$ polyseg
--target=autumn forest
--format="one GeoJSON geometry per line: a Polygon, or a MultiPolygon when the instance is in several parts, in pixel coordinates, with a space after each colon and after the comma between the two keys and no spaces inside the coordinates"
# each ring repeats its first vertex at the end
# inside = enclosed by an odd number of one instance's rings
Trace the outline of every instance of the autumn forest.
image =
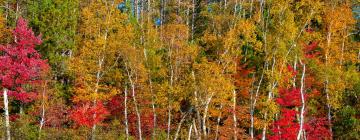
{"type": "Polygon", "coordinates": [[[0,131],[0,138],[4,140],[208,140],[241,140],[245,139],[272,140],[360,140],[360,0],[355,0],[0,0],[0,131]]]}

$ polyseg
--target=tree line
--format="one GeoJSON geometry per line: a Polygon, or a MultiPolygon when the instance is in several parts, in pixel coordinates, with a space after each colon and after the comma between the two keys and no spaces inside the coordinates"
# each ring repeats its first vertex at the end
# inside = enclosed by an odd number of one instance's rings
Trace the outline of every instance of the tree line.
{"type": "Polygon", "coordinates": [[[3,116],[0,122],[1,131],[0,136],[4,139],[139,139],[220,139],[259,139],[264,140],[295,139],[299,140],[360,139],[360,32],[360,0],[355,0],[0,0],[0,87],[2,93],[0,104],[3,116]]]}

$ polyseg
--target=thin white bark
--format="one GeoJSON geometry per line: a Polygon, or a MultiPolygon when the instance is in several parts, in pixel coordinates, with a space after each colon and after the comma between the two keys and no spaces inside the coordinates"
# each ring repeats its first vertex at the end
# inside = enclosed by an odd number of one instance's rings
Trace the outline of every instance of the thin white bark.
{"type": "Polygon", "coordinates": [[[171,120],[171,107],[169,102],[168,109],[168,115],[167,130],[167,140],[171,139],[170,138],[170,134],[171,120]]]}
{"type": "MultiPolygon", "coordinates": [[[[327,103],[327,108],[328,110],[327,115],[329,127],[329,129],[331,137],[332,139],[332,121],[331,110],[330,99],[328,86],[329,82],[328,77],[326,74],[326,78],[324,86],[326,95],[327,103]]],[[[327,35],[327,49],[329,49],[330,48],[331,38],[332,35],[330,31],[332,29],[329,29],[329,31],[327,35]]],[[[329,52],[326,52],[325,57],[325,67],[328,67],[328,55],[327,53],[329,52]]]]}
{"type": "MultiPolygon", "coordinates": [[[[266,140],[266,136],[267,124],[265,124],[263,129],[262,132],[262,138],[260,139],[265,140],[266,140]]],[[[267,113],[266,111],[264,117],[267,118],[267,113]]]]}
{"type": "Polygon", "coordinates": [[[201,134],[199,134],[199,130],[198,132],[196,125],[196,121],[194,119],[193,121],[194,131],[196,136],[198,140],[201,140],[201,134]]]}
{"type": "Polygon", "coordinates": [[[220,111],[219,115],[217,119],[217,122],[215,134],[215,140],[217,140],[218,139],[219,131],[220,119],[221,121],[222,114],[221,109],[222,111],[222,105],[220,105],[220,107],[219,111],[220,111]]]}
{"type": "MultiPolygon", "coordinates": [[[[268,94],[268,98],[267,101],[270,101],[272,98],[272,93],[277,84],[277,83],[275,80],[271,85],[271,86],[270,90],[268,94]]],[[[262,133],[262,138],[260,139],[264,140],[266,139],[267,124],[264,124],[264,127],[262,133]]],[[[273,59],[271,74],[273,75],[276,61],[274,56],[273,59]]],[[[267,119],[268,112],[266,111],[264,115],[264,118],[267,119]]]]}
{"type": "Polygon", "coordinates": [[[207,130],[206,121],[208,112],[208,108],[214,94],[213,92],[208,98],[206,102],[204,111],[202,121],[203,133],[206,138],[207,135],[207,130]]]}
{"type": "MultiPolygon", "coordinates": [[[[250,121],[251,119],[250,133],[251,139],[254,139],[254,113],[256,105],[257,99],[259,92],[263,79],[265,71],[265,68],[267,64],[267,62],[265,62],[264,66],[263,71],[260,78],[259,83],[256,90],[254,99],[253,100],[255,101],[252,101],[252,98],[251,100],[252,103],[250,109],[251,109],[250,112],[250,121]]],[[[250,96],[252,97],[252,95],[250,96]]]]}
{"type": "Polygon", "coordinates": [[[124,94],[125,93],[124,97],[125,95],[124,100],[124,114],[125,122],[125,126],[126,140],[130,139],[129,138],[129,133],[128,120],[127,105],[127,99],[128,95],[127,91],[127,87],[125,87],[125,88],[124,94]]]}
{"type": "Polygon", "coordinates": [[[174,140],[177,140],[178,136],[179,133],[183,122],[184,122],[187,115],[188,114],[184,114],[179,123],[175,134],[174,140]]]}
{"type": "Polygon", "coordinates": [[[193,125],[190,125],[189,131],[188,134],[188,140],[191,140],[192,129],[193,125]]]}
{"type": "MultiPolygon", "coordinates": [[[[94,92],[97,94],[98,92],[100,79],[101,77],[101,72],[103,65],[104,60],[104,56],[102,56],[98,61],[98,70],[96,76],[96,81],[95,88],[94,92]]],[[[93,124],[91,134],[91,140],[95,140],[96,126],[96,124],[93,124]]],[[[93,104],[96,105],[97,100],[95,99],[94,98],[93,104]]],[[[96,118],[96,115],[98,114],[94,113],[93,116],[93,118],[96,118]]],[[[105,38],[106,40],[106,37],[105,38]]]]}
{"type": "MultiPolygon", "coordinates": [[[[170,87],[173,87],[174,81],[174,69],[172,61],[172,52],[173,54],[171,46],[173,45],[174,43],[174,39],[171,39],[171,45],[170,47],[169,45],[169,48],[168,57],[170,58],[168,58],[170,62],[169,68],[170,70],[170,87]]],[[[171,120],[171,111],[172,109],[170,95],[172,93],[168,92],[168,114],[167,131],[167,140],[171,139],[170,138],[170,134],[171,120]]]]}
{"type": "Polygon", "coordinates": [[[46,86],[46,82],[45,82],[43,87],[42,98],[42,102],[41,107],[42,109],[41,113],[41,117],[39,129],[39,135],[38,139],[41,139],[41,135],[42,129],[45,123],[45,102],[46,86]]]}
{"type": "MultiPolygon", "coordinates": [[[[297,140],[300,140],[303,132],[304,117],[305,105],[305,90],[304,92],[305,88],[305,82],[304,78],[305,78],[306,65],[304,64],[302,64],[303,66],[301,81],[301,89],[300,87],[301,101],[302,105],[300,115],[300,126],[299,131],[297,136],[297,140]]],[[[301,61],[300,62],[301,64],[301,61]]]]}
{"type": "Polygon", "coordinates": [[[9,116],[8,101],[8,89],[4,88],[3,91],[4,104],[5,118],[5,123],[6,135],[6,139],[9,140],[11,139],[10,126],[9,116]]]}
{"type": "Polygon", "coordinates": [[[195,22],[194,24],[195,20],[195,8],[196,4],[195,6],[195,0],[192,0],[193,7],[192,8],[192,17],[191,32],[191,41],[193,41],[194,37],[194,26],[195,22]]]}
{"type": "MultiPolygon", "coordinates": [[[[150,92],[152,96],[151,105],[152,105],[153,117],[153,124],[154,128],[153,129],[152,138],[155,139],[156,135],[157,120],[157,116],[155,106],[155,96],[156,96],[154,92],[153,93],[153,88],[152,84],[151,75],[149,71],[149,80],[150,92]]],[[[144,49],[144,54],[146,62],[147,60],[147,56],[146,49],[144,49]]]]}
{"type": "Polygon", "coordinates": [[[132,75],[129,70],[128,66],[125,66],[126,68],[127,73],[129,82],[130,82],[131,89],[133,102],[134,102],[135,110],[137,117],[137,124],[139,136],[139,140],[142,140],[142,134],[141,121],[141,117],[140,112],[138,107],[137,98],[136,100],[135,84],[132,78],[132,75]]]}
{"type": "MultiPolygon", "coordinates": [[[[195,87],[194,96],[195,104],[195,108],[197,109],[199,108],[198,95],[197,88],[196,84],[194,85],[195,87]]],[[[197,131],[196,122],[196,121],[195,119],[193,123],[194,125],[194,131],[197,137],[197,139],[201,140],[201,131],[197,131]]],[[[200,129],[202,126],[201,127],[201,122],[200,111],[196,110],[196,118],[199,124],[200,129]]],[[[195,72],[193,70],[192,73],[192,77],[194,81],[195,82],[196,82],[195,72]]]]}
{"type": "Polygon", "coordinates": [[[251,0],[250,7],[250,19],[252,17],[253,5],[253,0],[251,0]]]}
{"type": "Polygon", "coordinates": [[[234,123],[233,126],[234,124],[233,128],[234,134],[234,139],[237,140],[237,124],[236,109],[236,98],[237,100],[236,96],[236,92],[234,88],[233,93],[233,119],[234,123]]]}

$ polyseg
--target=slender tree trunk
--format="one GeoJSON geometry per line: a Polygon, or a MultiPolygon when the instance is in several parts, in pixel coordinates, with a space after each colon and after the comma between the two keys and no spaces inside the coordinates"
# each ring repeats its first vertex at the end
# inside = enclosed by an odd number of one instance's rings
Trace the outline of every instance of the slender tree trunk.
{"type": "MultiPolygon", "coordinates": [[[[234,14],[233,12],[234,16],[235,17],[236,17],[237,9],[238,5],[237,7],[238,3],[238,0],[235,1],[234,10],[234,14]]],[[[235,19],[236,21],[236,18],[235,19]]],[[[235,22],[235,21],[234,20],[234,22],[235,22]]]]}
{"type": "Polygon", "coordinates": [[[125,88],[124,94],[125,93],[124,97],[125,95],[124,100],[124,114],[125,122],[125,126],[126,140],[130,139],[129,138],[129,133],[128,120],[127,105],[127,100],[128,96],[127,87],[125,87],[125,88]]]}
{"type": "Polygon", "coordinates": [[[236,109],[236,99],[237,101],[236,95],[237,97],[236,92],[234,88],[233,93],[233,120],[234,122],[233,126],[234,124],[233,128],[234,134],[234,139],[237,140],[237,124],[236,109]]]}
{"type": "MultiPolygon", "coordinates": [[[[261,140],[266,140],[266,134],[267,128],[267,124],[264,124],[264,127],[262,131],[262,136],[261,140]]],[[[267,118],[267,112],[265,112],[264,117],[267,118]]]]}
{"type": "MultiPolygon", "coordinates": [[[[168,108],[167,106],[168,110],[168,115],[167,130],[167,140],[171,139],[170,138],[170,134],[171,120],[171,111],[172,109],[171,104],[170,93],[168,93],[168,108]]],[[[173,86],[173,82],[174,72],[171,64],[170,63],[171,67],[170,65],[171,72],[170,77],[170,86],[173,86]]],[[[170,57],[171,59],[171,56],[170,57]]]]}
{"type": "MultiPolygon", "coordinates": [[[[95,140],[96,139],[96,135],[95,137],[96,133],[95,135],[96,131],[96,125],[95,123],[92,127],[91,136],[91,140],[95,140]]],[[[94,117],[96,117],[96,114],[94,114],[94,117]]]]}
{"type": "Polygon", "coordinates": [[[190,18],[189,14],[190,16],[190,8],[188,7],[186,11],[186,25],[189,26],[190,18]]]}
{"type": "Polygon", "coordinates": [[[194,132],[195,134],[197,139],[200,140],[201,140],[201,135],[198,130],[196,126],[196,120],[194,119],[192,123],[193,123],[194,128],[194,132]]]}
{"type": "Polygon", "coordinates": [[[41,139],[41,135],[42,129],[45,123],[45,101],[46,87],[47,83],[45,82],[43,87],[42,98],[42,103],[41,107],[42,109],[41,113],[41,117],[39,129],[39,135],[38,139],[41,139]]]}
{"type": "Polygon", "coordinates": [[[4,88],[3,91],[4,104],[4,108],[5,114],[4,113],[5,118],[5,122],[6,134],[6,140],[10,140],[11,139],[10,126],[9,115],[8,100],[8,89],[4,88]]]}
{"type": "MultiPolygon", "coordinates": [[[[276,81],[275,81],[271,83],[271,88],[268,94],[268,96],[267,101],[269,102],[272,98],[273,90],[276,86],[277,85],[276,81]]],[[[262,140],[266,140],[266,133],[267,129],[267,125],[265,122],[264,127],[262,133],[262,140]]],[[[271,75],[273,75],[274,71],[275,64],[276,62],[275,57],[273,57],[273,61],[272,66],[271,75]]],[[[264,115],[265,121],[267,118],[268,112],[266,111],[264,115]]]]}
{"type": "Polygon", "coordinates": [[[265,65],[267,65],[267,62],[265,62],[264,67],[263,71],[260,78],[259,83],[256,90],[254,100],[253,98],[253,102],[251,99],[252,104],[251,102],[250,113],[250,122],[251,120],[250,133],[251,139],[254,139],[254,113],[256,105],[257,99],[261,85],[263,80],[265,69],[266,66],[265,65]]]}
{"type": "MultiPolygon", "coordinates": [[[[197,121],[199,125],[200,130],[202,126],[201,123],[201,118],[199,108],[199,104],[198,95],[197,88],[196,84],[193,86],[195,86],[194,97],[195,102],[196,114],[196,120],[195,118],[193,122],[194,126],[194,131],[197,137],[197,139],[201,140],[201,131],[197,131],[196,122],[197,121]]],[[[194,81],[195,84],[196,81],[196,79],[194,71],[192,71],[191,74],[194,81]]]]}
{"type": "MultiPolygon", "coordinates": [[[[299,131],[297,136],[297,140],[300,140],[302,135],[303,129],[304,119],[305,103],[305,79],[304,81],[305,77],[306,66],[307,65],[303,64],[302,63],[303,67],[301,81],[301,87],[300,91],[301,95],[301,101],[302,105],[300,115],[300,126],[299,131]]],[[[301,61],[300,62],[301,64],[301,61]]]]}
{"type": "MultiPolygon", "coordinates": [[[[201,139],[201,131],[197,131],[196,123],[196,119],[199,124],[199,128],[201,129],[201,120],[200,113],[198,109],[199,106],[198,101],[198,97],[196,89],[194,92],[195,103],[196,109],[197,107],[196,112],[196,118],[194,122],[193,121],[194,125],[194,131],[197,137],[197,139],[201,139]]],[[[194,76],[194,72],[192,73],[194,78],[195,78],[194,76]]]]}
{"type": "Polygon", "coordinates": [[[196,3],[195,5],[195,0],[192,0],[192,16],[191,31],[191,41],[193,41],[194,37],[194,26],[195,22],[194,24],[195,20],[195,9],[196,3]]]}
{"type": "Polygon", "coordinates": [[[20,12],[19,14],[20,9],[19,2],[20,4],[19,0],[16,0],[16,7],[15,16],[15,20],[17,20],[19,16],[20,12]]]}
{"type": "Polygon", "coordinates": [[[188,139],[186,140],[191,140],[192,130],[193,125],[190,125],[190,127],[188,133],[188,139]]]}
{"type": "Polygon", "coordinates": [[[132,92],[132,96],[135,107],[135,111],[137,116],[138,130],[139,135],[139,139],[142,140],[142,134],[141,121],[141,117],[140,112],[139,110],[137,101],[135,93],[135,87],[134,83],[131,84],[132,92]]]}
{"type": "Polygon", "coordinates": [[[325,84],[326,99],[327,101],[327,116],[329,127],[329,131],[331,135],[331,140],[332,138],[332,121],[331,110],[330,99],[328,87],[328,79],[326,79],[325,84]]]}
{"type": "Polygon", "coordinates": [[[6,22],[5,22],[7,26],[7,24],[9,13],[9,2],[7,1],[5,1],[6,8],[5,9],[5,18],[6,22]]]}
{"type": "MultiPolygon", "coordinates": [[[[157,115],[155,107],[155,96],[156,96],[154,92],[153,91],[152,81],[150,71],[148,75],[149,76],[149,80],[150,92],[152,96],[151,99],[152,97],[151,101],[153,114],[153,126],[154,126],[153,128],[152,139],[155,139],[156,135],[157,119],[157,115]]],[[[147,56],[146,49],[144,49],[144,54],[146,63],[147,65],[147,56]]]]}
{"type": "Polygon", "coordinates": [[[170,138],[170,134],[171,120],[171,107],[172,106],[168,105],[168,116],[167,129],[167,140],[171,139],[170,138]]]}
{"type": "MultiPolygon", "coordinates": [[[[174,85],[174,79],[177,79],[175,78],[176,66],[175,67],[174,69],[174,65],[177,65],[176,64],[176,61],[173,65],[173,60],[172,56],[173,50],[172,52],[172,47],[174,43],[174,39],[171,39],[171,44],[168,49],[169,49],[168,54],[168,58],[170,62],[169,66],[170,76],[170,82],[169,80],[170,87],[173,87],[174,85]]],[[[171,119],[171,116],[172,107],[171,98],[171,93],[172,91],[170,90],[167,95],[168,99],[168,114],[167,131],[167,140],[171,139],[170,138],[171,124],[172,117],[171,119]]]]}
{"type": "MultiPolygon", "coordinates": [[[[94,93],[98,94],[96,93],[98,93],[100,78],[101,78],[101,70],[103,65],[104,57],[105,56],[101,57],[98,61],[98,68],[99,68],[96,75],[96,81],[94,93]]],[[[93,124],[91,134],[91,140],[95,140],[96,138],[95,139],[96,135],[95,137],[96,129],[96,124],[93,124]]],[[[96,105],[97,100],[95,99],[94,98],[93,104],[96,105]]],[[[94,113],[93,116],[93,118],[96,118],[96,115],[98,114],[94,113]]],[[[105,38],[106,40],[106,37],[105,38]]]]}
{"type": "Polygon", "coordinates": [[[222,111],[221,113],[222,109],[222,103],[220,106],[220,111],[219,109],[220,113],[217,119],[217,122],[215,134],[215,140],[218,140],[219,130],[220,121],[222,116],[222,111]]]}
{"type": "Polygon", "coordinates": [[[224,9],[228,8],[227,7],[227,0],[224,0],[224,9]]]}
{"type": "Polygon", "coordinates": [[[179,123],[175,134],[174,140],[177,140],[178,136],[179,133],[183,122],[184,122],[187,115],[188,114],[184,114],[179,123]]]}
{"type": "Polygon", "coordinates": [[[211,93],[211,95],[207,100],[206,102],[204,111],[202,121],[202,128],[205,139],[207,136],[207,129],[206,122],[208,111],[209,105],[211,101],[214,94],[215,93],[211,93]]]}
{"type": "Polygon", "coordinates": [[[153,92],[152,88],[152,84],[151,79],[149,80],[150,84],[150,89],[153,96],[152,97],[152,102],[151,100],[152,104],[153,118],[153,124],[154,128],[153,126],[153,131],[152,136],[154,140],[156,136],[157,122],[157,115],[155,107],[155,94],[153,92]]]}
{"type": "Polygon", "coordinates": [[[135,84],[132,78],[132,74],[130,72],[128,67],[126,65],[127,76],[128,74],[128,79],[130,83],[132,95],[133,100],[135,108],[135,110],[137,117],[138,132],[139,134],[139,140],[142,140],[142,135],[141,120],[141,115],[139,110],[137,101],[136,97],[135,88],[135,84]]]}
{"type": "Polygon", "coordinates": [[[253,0],[251,0],[250,7],[250,20],[252,18],[253,4],[253,0]]]}
{"type": "MultiPolygon", "coordinates": [[[[128,79],[130,83],[132,95],[133,102],[135,107],[135,110],[137,118],[138,131],[139,135],[139,139],[142,140],[142,136],[141,119],[141,115],[139,110],[138,105],[136,98],[135,87],[135,82],[133,80],[133,71],[131,71],[130,72],[129,67],[127,63],[125,63],[125,69],[127,73],[128,79]]],[[[127,92],[124,93],[127,95],[127,92]]],[[[127,99],[127,96],[126,97],[127,99]]]]}
{"type": "MultiPolygon", "coordinates": [[[[329,82],[327,74],[326,76],[325,83],[324,85],[327,103],[327,110],[328,108],[327,116],[331,138],[332,140],[332,121],[331,110],[330,99],[328,86],[329,82]]],[[[327,35],[327,49],[331,48],[330,47],[331,39],[331,32],[329,31],[327,35]]],[[[325,67],[328,67],[328,52],[325,52],[325,67]]]]}

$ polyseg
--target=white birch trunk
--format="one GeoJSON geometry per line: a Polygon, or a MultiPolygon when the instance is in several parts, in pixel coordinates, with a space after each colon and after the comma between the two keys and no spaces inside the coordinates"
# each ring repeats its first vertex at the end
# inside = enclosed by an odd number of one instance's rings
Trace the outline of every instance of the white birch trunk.
{"type": "MultiPolygon", "coordinates": [[[[265,66],[264,65],[264,69],[260,78],[259,83],[256,90],[254,100],[253,98],[253,102],[251,98],[251,100],[252,104],[251,102],[250,113],[250,122],[251,120],[250,133],[251,139],[254,139],[254,113],[256,105],[257,99],[259,92],[263,79],[265,70],[265,66]]],[[[267,63],[264,64],[267,65],[267,63]]]]}
{"type": "Polygon", "coordinates": [[[217,122],[215,134],[215,140],[217,140],[218,139],[219,131],[220,119],[221,121],[222,114],[221,109],[222,111],[222,105],[220,105],[220,111],[219,109],[220,113],[217,119],[217,122]]]}
{"type": "Polygon", "coordinates": [[[209,98],[208,98],[206,102],[204,111],[202,121],[203,133],[206,139],[207,134],[207,130],[206,121],[208,112],[208,108],[211,101],[214,93],[213,92],[209,98]]]}
{"type": "Polygon", "coordinates": [[[142,140],[142,135],[141,120],[141,116],[139,111],[138,104],[136,98],[135,91],[135,87],[134,83],[131,84],[132,92],[132,96],[135,107],[135,111],[137,116],[137,121],[138,127],[139,139],[142,140]]]}
{"type": "MultiPolygon", "coordinates": [[[[152,139],[155,139],[156,135],[157,120],[157,116],[155,106],[155,96],[156,96],[153,91],[152,81],[151,79],[151,75],[149,71],[149,80],[150,92],[152,96],[151,105],[152,103],[153,119],[153,126],[154,126],[152,135],[152,139]]],[[[147,62],[147,56],[146,49],[144,49],[144,53],[146,64],[147,62]]]]}
{"type": "Polygon", "coordinates": [[[178,125],[175,135],[174,140],[177,140],[178,135],[180,131],[182,124],[184,121],[187,115],[188,114],[184,114],[184,115],[181,119],[178,125]]]}
{"type": "Polygon", "coordinates": [[[139,139],[142,140],[142,136],[141,125],[141,118],[139,110],[138,105],[136,98],[135,91],[135,85],[131,80],[130,84],[131,82],[130,86],[131,84],[131,89],[132,97],[134,102],[136,115],[137,119],[138,130],[139,134],[139,139]]]}
{"type": "Polygon", "coordinates": [[[139,111],[138,104],[136,99],[135,90],[135,84],[133,80],[132,79],[132,74],[130,74],[129,69],[126,65],[126,69],[127,73],[131,88],[132,92],[132,96],[135,108],[135,110],[137,117],[138,132],[139,134],[139,140],[142,140],[142,135],[141,120],[141,116],[139,111]]]}
{"type": "Polygon", "coordinates": [[[195,8],[196,4],[195,6],[195,0],[192,0],[193,7],[192,8],[192,17],[191,32],[191,41],[193,41],[194,37],[194,29],[195,15],[195,8]]]}
{"type": "Polygon", "coordinates": [[[199,132],[196,126],[196,122],[197,121],[193,120],[194,132],[198,140],[201,140],[201,134],[199,134],[199,132]]]}
{"type": "Polygon", "coordinates": [[[233,125],[234,129],[233,127],[234,131],[234,139],[237,140],[237,124],[236,109],[236,92],[234,88],[233,93],[233,115],[234,127],[233,125]]]}
{"type": "MultiPolygon", "coordinates": [[[[331,136],[331,140],[332,138],[332,123],[331,110],[330,99],[328,86],[329,82],[328,77],[326,74],[326,78],[324,86],[326,95],[327,102],[327,106],[328,110],[327,115],[329,127],[330,134],[331,136]]],[[[331,32],[329,31],[327,35],[327,46],[328,50],[330,48],[331,38],[331,32]]],[[[328,67],[328,54],[325,54],[325,66],[328,67]]]]}
{"type": "Polygon", "coordinates": [[[169,104],[168,106],[168,116],[167,129],[167,140],[171,139],[170,138],[170,134],[171,120],[171,108],[169,104]]]}
{"type": "Polygon", "coordinates": [[[129,138],[129,133],[128,120],[127,105],[127,99],[128,95],[127,91],[127,87],[125,87],[125,91],[123,92],[125,92],[124,103],[124,114],[125,122],[125,126],[126,140],[130,139],[129,138]]]}
{"type": "Polygon", "coordinates": [[[45,102],[46,86],[46,81],[43,88],[42,97],[42,103],[41,107],[42,109],[41,113],[41,117],[39,129],[39,135],[38,139],[41,139],[41,135],[42,129],[45,123],[45,102]]]}
{"type": "Polygon", "coordinates": [[[188,140],[191,140],[192,129],[193,125],[190,125],[189,131],[188,134],[188,140]]]}
{"type": "MultiPolygon", "coordinates": [[[[305,78],[306,65],[304,64],[302,64],[303,66],[301,81],[301,89],[300,87],[301,101],[302,105],[300,115],[300,126],[299,131],[297,136],[297,140],[300,140],[303,132],[304,117],[305,105],[305,90],[304,92],[305,88],[305,82],[304,78],[305,78]]],[[[301,64],[301,61],[300,62],[301,64]]]]}
{"type": "Polygon", "coordinates": [[[3,91],[4,104],[5,118],[5,122],[6,136],[6,140],[10,140],[11,139],[10,126],[9,116],[8,101],[8,89],[4,88],[3,91]]]}

